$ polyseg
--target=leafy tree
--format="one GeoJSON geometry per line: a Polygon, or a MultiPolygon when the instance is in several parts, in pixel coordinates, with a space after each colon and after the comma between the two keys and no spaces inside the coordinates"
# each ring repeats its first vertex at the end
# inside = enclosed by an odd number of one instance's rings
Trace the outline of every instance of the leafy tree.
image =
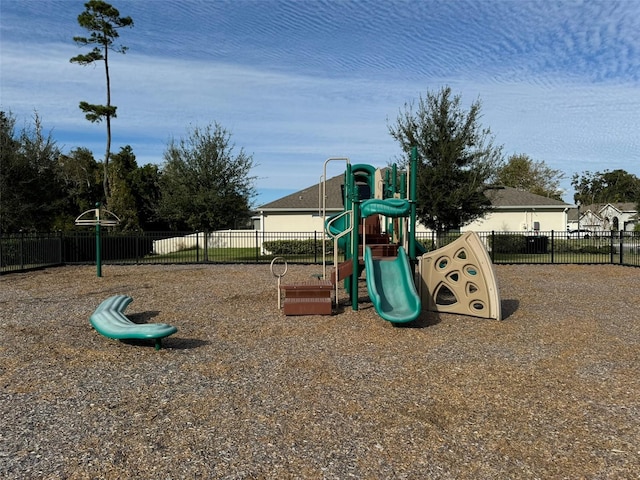
{"type": "Polygon", "coordinates": [[[617,170],[591,173],[593,172],[586,171],[581,174],[574,174],[571,182],[576,192],[574,195],[574,201],[580,201],[583,205],[591,204],[625,202],[635,202],[640,208],[640,178],[621,169],[617,170]]]}
{"type": "Polygon", "coordinates": [[[250,217],[250,201],[256,195],[253,184],[255,177],[248,175],[254,164],[252,156],[245,153],[242,148],[236,155],[234,151],[235,145],[230,143],[231,134],[217,123],[202,129],[195,127],[189,132],[187,137],[177,141],[171,140],[164,154],[164,163],[161,173],[161,187],[160,210],[161,216],[175,229],[213,230],[235,228],[250,217]]]}
{"type": "Polygon", "coordinates": [[[58,161],[58,172],[65,198],[64,205],[58,213],[55,228],[62,230],[67,230],[73,227],[73,220],[80,214],[94,207],[96,198],[100,198],[101,180],[100,165],[94,158],[92,152],[88,149],[81,147],[70,151],[68,155],[60,155],[58,161]]]}
{"type": "Polygon", "coordinates": [[[132,192],[133,192],[140,226],[143,230],[167,230],[170,226],[165,222],[163,222],[158,213],[158,207],[160,199],[160,174],[158,166],[153,164],[147,164],[131,172],[130,180],[132,192]]]}
{"type": "Polygon", "coordinates": [[[136,196],[134,192],[132,183],[134,173],[138,168],[135,156],[131,147],[128,145],[121,148],[120,152],[114,154],[109,169],[109,182],[111,186],[111,199],[109,207],[121,220],[119,229],[127,231],[140,229],[140,225],[136,203],[136,196]]]}
{"type": "Polygon", "coordinates": [[[517,188],[536,194],[560,200],[562,200],[562,192],[560,189],[560,181],[565,177],[561,171],[553,169],[546,165],[544,161],[535,161],[525,154],[514,154],[507,159],[507,163],[499,168],[497,172],[497,183],[505,186],[517,188]]]}
{"type": "Polygon", "coordinates": [[[85,54],[81,54],[71,58],[70,62],[86,66],[100,61],[104,62],[106,81],[106,105],[92,104],[82,100],[79,105],[89,122],[98,123],[105,119],[107,134],[107,138],[104,167],[103,185],[105,200],[109,201],[110,195],[108,179],[108,169],[110,157],[111,137],[111,119],[116,117],[117,107],[111,104],[111,86],[109,70],[109,51],[125,54],[127,47],[114,45],[115,40],[119,37],[118,29],[133,26],[133,20],[129,17],[121,17],[119,11],[109,4],[101,0],[89,0],[85,5],[85,11],[80,14],[77,19],[80,26],[90,32],[89,37],[74,36],[73,40],[80,46],[93,46],[92,50],[85,54]]]}
{"type": "Polygon", "coordinates": [[[23,158],[19,154],[20,144],[16,138],[15,131],[15,117],[10,113],[0,111],[0,232],[10,232],[19,229],[18,218],[16,214],[19,210],[20,199],[19,192],[15,187],[15,183],[20,179],[21,173],[25,167],[22,163],[23,158]]]}
{"type": "Polygon", "coordinates": [[[60,152],[50,133],[44,134],[41,120],[38,114],[34,114],[34,124],[25,128],[17,135],[15,131],[15,118],[10,114],[0,112],[1,147],[0,168],[0,230],[4,232],[16,232],[20,230],[35,231],[47,230],[52,227],[56,213],[60,207],[62,199],[62,191],[57,172],[57,162],[60,152]]]}
{"type": "Polygon", "coordinates": [[[412,147],[416,145],[419,155],[417,201],[417,216],[424,225],[438,232],[456,229],[482,216],[490,210],[490,203],[484,192],[502,161],[502,147],[494,146],[490,130],[479,126],[481,104],[479,100],[473,103],[467,112],[462,110],[460,95],[452,96],[450,87],[444,87],[438,93],[428,92],[426,98],[420,97],[416,107],[414,102],[405,105],[398,117],[395,125],[389,126],[389,132],[399,143],[407,159],[412,147]]]}

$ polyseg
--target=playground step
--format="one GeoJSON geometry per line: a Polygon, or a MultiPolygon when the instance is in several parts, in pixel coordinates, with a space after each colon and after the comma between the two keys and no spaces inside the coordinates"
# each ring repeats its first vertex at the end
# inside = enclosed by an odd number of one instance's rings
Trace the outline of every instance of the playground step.
{"type": "MultiPolygon", "coordinates": [[[[371,244],[367,243],[366,246],[371,248],[372,255],[375,257],[393,257],[397,256],[398,252],[398,245],[394,244],[371,244]]],[[[362,245],[359,248],[359,255],[362,256],[362,245]]]]}
{"type": "Polygon", "coordinates": [[[283,307],[285,315],[331,315],[332,311],[332,303],[331,299],[333,288],[331,281],[325,280],[318,280],[280,286],[285,296],[283,307]]]}
{"type": "MultiPolygon", "coordinates": [[[[367,218],[366,223],[366,234],[370,235],[381,234],[381,227],[379,217],[377,215],[367,218]]],[[[363,222],[360,222],[359,227],[359,232],[361,236],[363,233],[363,222]]]]}
{"type": "MultiPolygon", "coordinates": [[[[389,244],[390,242],[390,236],[387,234],[367,234],[365,239],[367,244],[389,244]]],[[[360,239],[361,243],[363,241],[363,237],[361,235],[360,239]]]]}
{"type": "Polygon", "coordinates": [[[353,260],[346,260],[348,261],[341,262],[338,266],[337,271],[334,269],[331,274],[331,282],[334,286],[338,282],[349,276],[353,273],[353,260]],[[337,278],[335,277],[337,272],[337,278]]]}
{"type": "Polygon", "coordinates": [[[330,298],[332,291],[332,283],[327,280],[319,280],[315,281],[301,282],[296,284],[282,285],[280,287],[285,293],[285,297],[290,298],[314,298],[323,297],[330,298]]]}
{"type": "Polygon", "coordinates": [[[290,297],[285,297],[283,307],[285,315],[332,315],[332,305],[331,298],[312,298],[290,297]]]}

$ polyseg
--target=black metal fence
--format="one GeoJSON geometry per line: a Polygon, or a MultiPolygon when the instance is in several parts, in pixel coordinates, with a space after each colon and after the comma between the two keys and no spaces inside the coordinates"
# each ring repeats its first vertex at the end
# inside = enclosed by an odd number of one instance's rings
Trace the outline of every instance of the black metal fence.
{"type": "MultiPolygon", "coordinates": [[[[146,232],[124,233],[110,232],[103,229],[101,236],[101,262],[105,264],[265,263],[269,263],[274,257],[285,257],[289,263],[322,264],[324,253],[326,262],[333,262],[333,242],[325,238],[322,232],[261,232],[257,230],[205,232],[146,232]]],[[[565,232],[550,231],[525,234],[518,232],[478,232],[494,264],[617,264],[640,267],[640,234],[636,232],[606,232],[598,234],[587,234],[583,232],[578,236],[565,232]]],[[[94,231],[87,232],[0,235],[0,274],[45,267],[72,264],[93,264],[96,260],[96,235],[94,231]]],[[[460,234],[440,236],[430,233],[420,233],[416,238],[429,251],[445,245],[456,239],[460,234]]],[[[338,261],[344,254],[338,249],[338,261]]]]}
{"type": "MultiPolygon", "coordinates": [[[[616,264],[640,267],[640,232],[613,231],[593,233],[580,232],[580,234],[550,231],[531,234],[523,234],[519,232],[478,232],[494,264],[616,264]]],[[[418,238],[429,250],[446,245],[457,238],[459,234],[436,238],[435,234],[426,234],[418,238]]]]}

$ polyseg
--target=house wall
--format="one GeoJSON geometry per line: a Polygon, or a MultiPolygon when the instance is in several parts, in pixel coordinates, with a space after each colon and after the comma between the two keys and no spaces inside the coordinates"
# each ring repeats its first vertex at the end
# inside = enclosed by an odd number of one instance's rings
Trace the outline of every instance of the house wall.
{"type": "MultiPolygon", "coordinates": [[[[483,219],[477,220],[462,228],[461,231],[500,231],[525,232],[534,230],[534,222],[539,222],[539,230],[544,231],[566,231],[567,225],[567,216],[564,209],[558,209],[541,211],[501,210],[489,214],[483,219]]],[[[323,231],[322,217],[315,213],[310,212],[293,214],[284,212],[268,214],[262,215],[262,232],[319,232],[323,231]]],[[[417,225],[416,232],[424,232],[428,231],[423,225],[417,225]]],[[[328,216],[336,212],[328,212],[328,216]]]]}
{"type": "MultiPolygon", "coordinates": [[[[291,213],[281,212],[276,213],[262,215],[262,231],[267,232],[322,232],[324,229],[322,216],[318,215],[318,212],[291,213]]],[[[336,212],[327,212],[328,216],[336,212]]]]}
{"type": "Polygon", "coordinates": [[[622,211],[610,205],[608,205],[600,211],[599,215],[603,220],[601,226],[602,230],[625,230],[632,231],[634,227],[634,222],[631,221],[632,217],[638,212],[633,211],[631,212],[622,211]],[[617,219],[617,226],[614,219],[617,219]]]}
{"type": "MultiPolygon", "coordinates": [[[[611,205],[607,205],[596,213],[589,210],[585,212],[581,212],[579,224],[581,229],[586,229],[595,232],[608,232],[612,230],[618,231],[622,230],[629,231],[633,231],[636,223],[633,219],[637,212],[635,211],[622,211],[616,208],[611,205]],[[617,217],[617,227],[615,220],[617,217]]],[[[577,228],[577,222],[573,222],[572,228],[577,228]]]]}
{"type": "Polygon", "coordinates": [[[484,218],[478,219],[461,229],[461,231],[505,231],[516,232],[520,231],[525,232],[535,230],[536,222],[538,222],[539,231],[566,231],[567,227],[567,215],[565,209],[541,210],[532,209],[528,210],[502,209],[490,213],[484,218]]]}
{"type": "Polygon", "coordinates": [[[158,255],[163,254],[167,254],[197,247],[202,249],[206,246],[208,248],[252,248],[261,245],[261,239],[256,237],[256,230],[221,230],[207,234],[200,232],[183,236],[167,238],[153,241],[153,253],[158,255]]]}

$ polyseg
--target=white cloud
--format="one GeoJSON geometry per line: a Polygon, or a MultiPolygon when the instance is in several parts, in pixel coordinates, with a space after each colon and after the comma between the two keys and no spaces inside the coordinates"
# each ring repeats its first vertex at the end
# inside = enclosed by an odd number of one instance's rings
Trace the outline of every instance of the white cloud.
{"type": "MultiPolygon", "coordinates": [[[[496,1],[414,2],[399,8],[395,2],[369,4],[354,2],[239,2],[122,2],[121,13],[133,15],[136,25],[127,37],[130,52],[111,61],[113,102],[119,108],[114,127],[114,148],[130,143],[140,163],[160,163],[168,138],[184,136],[189,125],[203,125],[217,121],[232,132],[236,145],[255,155],[260,186],[280,189],[305,187],[317,181],[325,158],[340,154],[381,167],[400,152],[387,132],[387,119],[393,121],[404,103],[447,84],[468,103],[479,97],[483,103],[483,125],[490,127],[507,153],[524,153],[566,172],[620,168],[639,175],[640,87],[640,3],[607,1],[575,2],[518,2],[496,1]]],[[[35,108],[66,149],[84,145],[100,157],[104,148],[104,126],[88,124],[77,106],[79,101],[104,102],[104,73],[101,67],[80,67],[67,61],[79,52],[70,40],[78,8],[66,2],[47,4],[41,12],[39,2],[26,2],[27,10],[2,11],[2,108],[28,119],[35,108]],[[31,38],[29,28],[38,30],[31,38]]]]}

